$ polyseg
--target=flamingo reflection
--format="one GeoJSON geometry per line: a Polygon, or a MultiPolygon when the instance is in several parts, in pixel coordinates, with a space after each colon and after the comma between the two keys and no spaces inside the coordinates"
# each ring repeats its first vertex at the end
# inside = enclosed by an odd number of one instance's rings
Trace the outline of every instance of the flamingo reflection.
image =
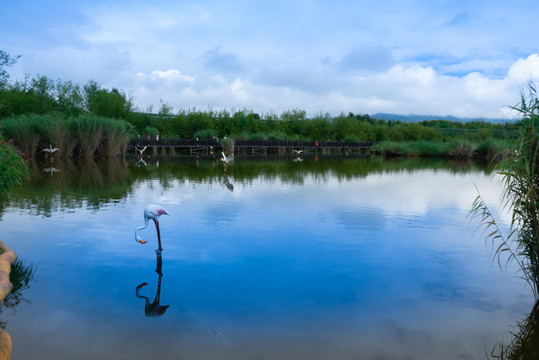
{"type": "Polygon", "coordinates": [[[155,271],[158,273],[158,282],[156,294],[153,302],[150,302],[150,299],[146,296],[140,294],[140,290],[148,284],[144,282],[136,287],[136,297],[139,298],[145,299],[145,315],[149,317],[153,317],[162,316],[170,305],[161,305],[160,301],[161,283],[163,274],[162,273],[162,257],[161,253],[156,253],[157,261],[157,266],[155,271]]]}

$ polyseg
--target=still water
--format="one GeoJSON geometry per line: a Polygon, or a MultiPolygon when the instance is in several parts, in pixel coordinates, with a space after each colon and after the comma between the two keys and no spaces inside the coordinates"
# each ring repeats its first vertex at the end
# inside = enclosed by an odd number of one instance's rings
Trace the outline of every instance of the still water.
{"type": "Polygon", "coordinates": [[[500,270],[491,257],[492,249],[467,216],[478,189],[496,213],[502,189],[490,172],[474,164],[448,163],[443,161],[308,157],[303,159],[283,158],[236,159],[224,174],[223,165],[210,158],[156,158],[103,161],[32,163],[33,179],[0,200],[0,236],[35,273],[16,306],[3,307],[0,317],[13,341],[12,359],[454,359],[483,359],[531,310],[535,299],[513,265],[500,270]],[[160,218],[163,253],[158,258],[156,231],[152,223],[140,233],[147,244],[135,243],[134,230],[144,224],[143,208],[150,203],[159,203],[171,213],[160,218]]]}

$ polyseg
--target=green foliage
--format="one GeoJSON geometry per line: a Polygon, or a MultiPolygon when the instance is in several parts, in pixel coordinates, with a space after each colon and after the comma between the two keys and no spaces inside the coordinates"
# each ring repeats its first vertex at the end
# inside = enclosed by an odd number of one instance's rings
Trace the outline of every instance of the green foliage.
{"type": "Polygon", "coordinates": [[[524,278],[530,285],[536,298],[539,299],[539,220],[538,215],[539,191],[539,101],[535,85],[531,82],[528,87],[529,92],[528,96],[522,95],[520,104],[511,108],[521,114],[522,118],[515,126],[519,134],[518,139],[508,153],[506,159],[498,165],[498,172],[501,176],[504,189],[502,195],[506,206],[511,212],[511,223],[507,232],[502,231],[498,223],[480,195],[475,200],[472,206],[471,215],[480,218],[480,225],[484,227],[488,238],[495,249],[495,255],[501,267],[501,260],[506,254],[506,261],[514,260],[519,264],[524,278]]]}
{"type": "Polygon", "coordinates": [[[193,137],[195,138],[197,137],[200,139],[212,139],[215,133],[214,131],[210,129],[205,129],[207,130],[200,130],[194,133],[193,137]]]}
{"type": "Polygon", "coordinates": [[[44,154],[42,149],[52,146],[60,149],[53,155],[57,157],[70,157],[74,155],[85,157],[91,157],[97,154],[108,157],[115,156],[120,153],[124,154],[128,141],[133,135],[133,126],[126,121],[85,114],[75,117],[66,118],[56,113],[45,115],[39,115],[29,114],[1,120],[2,129],[7,138],[12,139],[27,159],[44,154]]]}
{"type": "Polygon", "coordinates": [[[234,139],[227,137],[220,140],[220,142],[226,155],[233,154],[235,149],[235,143],[234,139]]]}
{"type": "Polygon", "coordinates": [[[29,176],[27,167],[23,159],[16,151],[12,145],[5,142],[1,134],[0,135],[0,193],[4,192],[16,185],[20,184],[21,181],[29,176]]]}
{"type": "Polygon", "coordinates": [[[7,83],[8,82],[9,76],[7,72],[6,67],[10,67],[14,65],[20,57],[20,55],[18,55],[14,57],[10,55],[4,50],[2,50],[4,49],[0,50],[0,88],[4,87],[7,83]]]}
{"type": "Polygon", "coordinates": [[[133,125],[125,121],[117,120],[107,118],[103,120],[104,138],[100,145],[99,153],[103,154],[107,157],[114,157],[120,154],[126,155],[127,145],[134,129],[133,125]]]}
{"type": "Polygon", "coordinates": [[[450,157],[458,159],[471,159],[474,155],[476,150],[476,146],[468,141],[464,140],[457,140],[459,141],[454,141],[449,145],[449,149],[448,153],[450,157]]]}

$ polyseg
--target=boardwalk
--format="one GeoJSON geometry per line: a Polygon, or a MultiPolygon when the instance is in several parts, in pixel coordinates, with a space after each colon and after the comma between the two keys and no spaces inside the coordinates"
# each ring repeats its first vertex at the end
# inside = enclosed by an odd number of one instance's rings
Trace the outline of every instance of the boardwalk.
{"type": "MultiPolygon", "coordinates": [[[[316,153],[327,154],[344,153],[348,154],[353,153],[369,153],[374,143],[370,142],[302,141],[270,140],[235,140],[234,151],[236,155],[242,155],[283,154],[295,152],[298,153],[316,153]]],[[[141,147],[147,146],[147,152],[151,151],[169,155],[181,154],[198,155],[210,155],[215,153],[220,154],[223,148],[219,142],[210,140],[180,139],[165,139],[158,142],[153,141],[148,145],[146,141],[142,142],[141,147]]],[[[128,153],[137,153],[137,146],[136,141],[131,141],[128,145],[128,153]]]]}

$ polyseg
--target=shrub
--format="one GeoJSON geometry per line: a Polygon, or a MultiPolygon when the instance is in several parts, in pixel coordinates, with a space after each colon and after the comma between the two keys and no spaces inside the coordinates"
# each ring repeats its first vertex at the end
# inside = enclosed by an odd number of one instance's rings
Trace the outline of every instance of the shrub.
{"type": "Polygon", "coordinates": [[[29,177],[28,169],[24,161],[11,144],[4,142],[2,135],[0,133],[0,194],[14,186],[20,184],[21,180],[29,177]]]}

